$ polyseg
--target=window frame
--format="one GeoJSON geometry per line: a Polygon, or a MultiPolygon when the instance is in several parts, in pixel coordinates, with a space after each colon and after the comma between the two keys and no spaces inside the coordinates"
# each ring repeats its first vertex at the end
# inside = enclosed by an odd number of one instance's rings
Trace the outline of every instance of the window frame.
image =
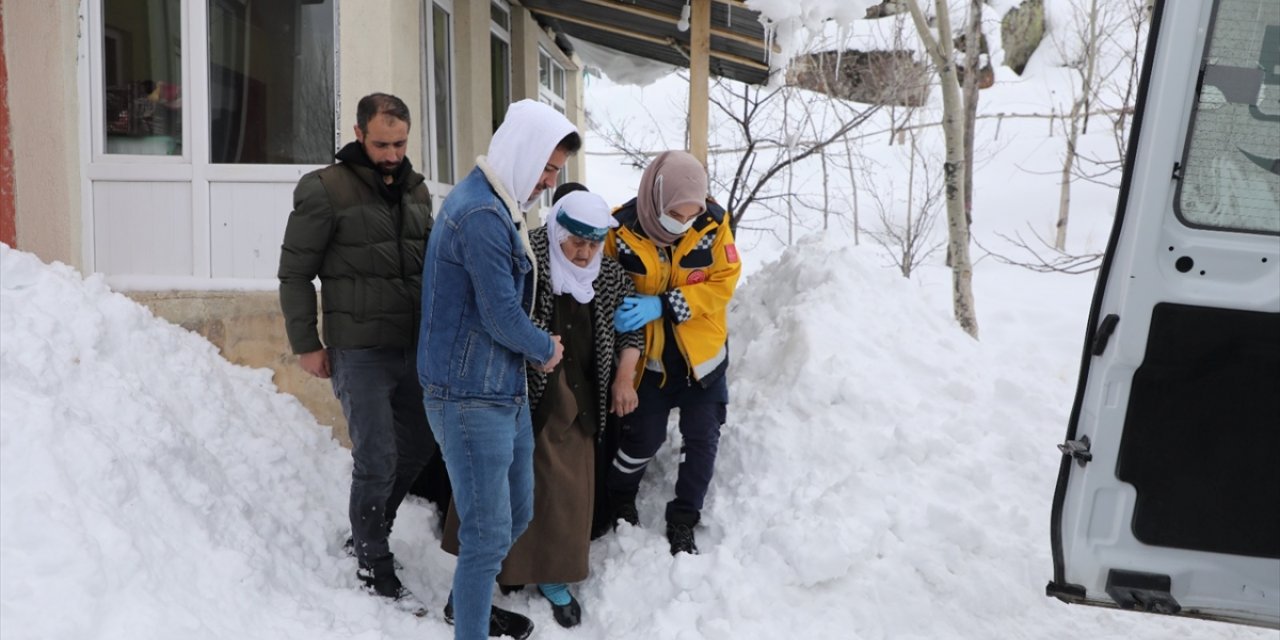
{"type": "MultiPolygon", "coordinates": [[[[1172,211],[1180,223],[1189,228],[1234,233],[1244,233],[1275,237],[1280,235],[1280,231],[1268,229],[1229,225],[1225,223],[1208,221],[1203,211],[1196,210],[1190,217],[1184,210],[1188,181],[1193,180],[1202,185],[1205,177],[1197,173],[1189,173],[1188,168],[1199,169],[1192,166],[1193,149],[1198,149],[1196,132],[1198,125],[1205,124],[1200,118],[1202,107],[1206,102],[1203,97],[1209,86],[1203,82],[1206,70],[1215,61],[1214,46],[1217,38],[1230,36],[1218,30],[1221,5],[1225,0],[1214,0],[1210,9],[1210,15],[1203,45],[1198,56],[1198,78],[1194,92],[1190,97],[1186,120],[1186,135],[1182,147],[1180,163],[1177,167],[1177,176],[1172,205],[1172,211]]],[[[1259,87],[1260,96],[1265,89],[1265,84],[1259,87]]],[[[1232,104],[1228,102],[1219,106],[1224,108],[1232,104]]],[[[1199,162],[1209,158],[1194,158],[1199,162]]]]}
{"type": "Polygon", "coordinates": [[[538,48],[538,99],[554,107],[563,114],[567,114],[567,81],[567,68],[553,55],[540,44],[538,48]],[[545,61],[547,68],[547,84],[543,84],[542,68],[545,61]],[[561,87],[561,94],[555,93],[555,85],[558,76],[561,87]]]}
{"type": "MultiPolygon", "coordinates": [[[[538,46],[538,100],[553,107],[568,117],[567,95],[555,94],[555,85],[558,71],[562,91],[567,94],[567,67],[541,43],[538,46]],[[543,68],[546,63],[546,73],[547,83],[543,84],[543,68]]],[[[557,175],[557,187],[569,182],[569,167],[565,166],[557,175]]],[[[552,204],[553,192],[549,190],[542,193],[541,200],[541,205],[549,208],[552,204]]]]}
{"type": "MultiPolygon", "coordinates": [[[[215,193],[223,193],[230,184],[250,185],[273,184],[290,191],[302,175],[327,164],[216,164],[210,161],[209,15],[208,0],[179,0],[180,14],[183,137],[181,156],[106,153],[104,49],[105,11],[104,0],[82,0],[78,14],[87,33],[78,40],[79,134],[81,260],[86,270],[104,272],[111,283],[120,275],[130,288],[141,290],[180,288],[185,285],[207,288],[220,281],[232,288],[267,286],[275,275],[228,276],[227,257],[250,243],[265,251],[278,246],[278,239],[258,242],[245,235],[228,235],[224,228],[225,205],[215,205],[215,193]],[[100,187],[137,182],[140,196],[152,185],[186,184],[190,202],[172,211],[174,223],[189,231],[189,240],[176,240],[190,264],[189,272],[169,275],[147,271],[132,272],[116,271],[112,264],[118,255],[99,256],[98,231],[120,224],[111,208],[101,208],[95,198],[100,187]]],[[[333,56],[333,151],[338,151],[340,139],[341,52],[333,56]]],[[[334,43],[340,42],[341,0],[332,0],[334,43]]],[[[273,215],[263,223],[280,222],[273,215]]],[[[140,238],[138,250],[148,251],[140,238]]]]}
{"type": "Polygon", "coordinates": [[[198,105],[186,95],[194,80],[192,60],[193,46],[190,24],[193,13],[186,0],[178,0],[178,34],[181,39],[179,69],[183,94],[181,112],[182,123],[181,138],[181,154],[154,154],[112,153],[107,151],[106,94],[105,78],[106,10],[105,3],[109,0],[93,0],[87,3],[88,18],[89,74],[89,131],[90,154],[93,162],[104,163],[167,165],[189,165],[194,157],[192,145],[195,138],[193,129],[196,125],[190,117],[198,105]]]}
{"type": "Polygon", "coordinates": [[[455,47],[456,43],[456,19],[453,0],[422,0],[421,40],[423,49],[422,79],[422,119],[423,159],[429,188],[433,194],[443,196],[459,178],[457,158],[457,92],[455,47]],[[447,52],[448,94],[447,100],[449,136],[447,158],[452,180],[447,182],[440,174],[439,152],[436,143],[438,115],[436,102],[434,10],[438,6],[447,16],[448,23],[446,28],[449,39],[447,52]]]}
{"type": "MultiPolygon", "coordinates": [[[[507,105],[503,105],[503,113],[491,113],[491,119],[496,132],[496,123],[500,123],[505,115],[505,107],[512,102],[512,76],[514,72],[514,54],[510,27],[513,15],[510,4],[505,0],[490,0],[490,19],[489,23],[490,43],[490,51],[492,51],[492,43],[495,38],[504,43],[506,51],[505,66],[505,73],[502,79],[507,105]],[[495,9],[506,15],[506,26],[499,24],[492,16],[495,9]]],[[[492,83],[496,68],[496,62],[491,57],[489,66],[492,83]]],[[[497,97],[491,95],[491,109],[496,107],[497,97]]]]}

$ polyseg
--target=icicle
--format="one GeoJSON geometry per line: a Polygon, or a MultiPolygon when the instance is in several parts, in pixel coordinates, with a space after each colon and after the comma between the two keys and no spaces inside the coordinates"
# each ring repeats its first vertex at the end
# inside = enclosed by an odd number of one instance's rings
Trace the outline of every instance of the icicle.
{"type": "Polygon", "coordinates": [[[766,60],[770,67],[772,66],[774,30],[772,21],[771,21],[764,25],[764,32],[766,56],[766,60]]]}
{"type": "Polygon", "coordinates": [[[839,79],[839,71],[841,63],[843,51],[845,50],[845,43],[847,32],[847,27],[843,24],[838,28],[837,41],[839,43],[836,48],[837,48],[834,75],[835,78],[839,79]]]}
{"type": "Polygon", "coordinates": [[[731,3],[727,5],[727,24],[728,28],[732,29],[732,22],[733,6],[735,6],[731,3]]]}

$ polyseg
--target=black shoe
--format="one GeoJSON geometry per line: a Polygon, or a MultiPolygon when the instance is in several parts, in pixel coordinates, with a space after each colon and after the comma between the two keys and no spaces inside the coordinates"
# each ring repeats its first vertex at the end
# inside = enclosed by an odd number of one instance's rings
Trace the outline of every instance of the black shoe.
{"type": "MultiPolygon", "coordinates": [[[[354,541],[353,537],[348,537],[343,544],[342,550],[348,557],[357,558],[354,546],[354,541]]],[[[396,571],[403,571],[405,566],[398,560],[393,559],[393,566],[396,571]]]]}
{"type": "MultiPolygon", "coordinates": [[[[525,640],[532,634],[534,627],[532,621],[522,615],[492,605],[491,610],[488,636],[493,637],[509,636],[519,640],[525,640]]],[[[452,601],[450,600],[444,608],[444,620],[450,625],[454,624],[452,601]]]]}
{"type": "Polygon", "coordinates": [[[370,569],[362,568],[357,570],[357,577],[363,584],[366,592],[390,600],[396,608],[419,617],[424,617],[427,613],[425,606],[413,593],[403,586],[399,579],[393,574],[380,576],[370,569]]]}
{"type": "Polygon", "coordinates": [[[502,595],[509,595],[509,594],[522,591],[524,589],[524,585],[507,585],[499,584],[499,590],[502,595]]]}
{"type": "Polygon", "coordinates": [[[670,551],[673,556],[681,552],[693,555],[697,555],[698,551],[692,526],[681,523],[668,523],[666,533],[670,546],[670,551]]]}
{"type": "Polygon", "coordinates": [[[550,603],[552,608],[554,618],[559,625],[565,628],[570,628],[578,625],[581,621],[581,608],[580,604],[572,594],[570,594],[570,602],[564,605],[558,605],[554,603],[550,603]]]}
{"type": "Polygon", "coordinates": [[[638,512],[635,503],[634,498],[617,500],[614,507],[614,521],[613,525],[616,530],[618,520],[624,521],[633,526],[639,526],[638,512]]]}

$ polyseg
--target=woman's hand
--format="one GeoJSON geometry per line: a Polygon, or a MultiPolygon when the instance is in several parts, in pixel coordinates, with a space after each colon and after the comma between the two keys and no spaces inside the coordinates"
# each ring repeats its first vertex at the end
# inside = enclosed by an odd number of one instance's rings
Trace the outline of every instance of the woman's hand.
{"type": "Polygon", "coordinates": [[[619,375],[615,376],[611,391],[612,399],[611,412],[619,416],[624,416],[635,410],[638,405],[638,396],[633,384],[631,376],[624,376],[620,370],[619,375]]]}

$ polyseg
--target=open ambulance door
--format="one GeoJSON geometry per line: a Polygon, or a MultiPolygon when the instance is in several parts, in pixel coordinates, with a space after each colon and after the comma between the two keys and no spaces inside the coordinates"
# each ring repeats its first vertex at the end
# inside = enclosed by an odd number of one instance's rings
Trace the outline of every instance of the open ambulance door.
{"type": "Polygon", "coordinates": [[[1065,439],[1051,518],[1053,576],[1046,593],[1063,601],[1280,628],[1280,0],[1156,1],[1115,222],[1092,305],[1078,388],[1065,439]]]}

